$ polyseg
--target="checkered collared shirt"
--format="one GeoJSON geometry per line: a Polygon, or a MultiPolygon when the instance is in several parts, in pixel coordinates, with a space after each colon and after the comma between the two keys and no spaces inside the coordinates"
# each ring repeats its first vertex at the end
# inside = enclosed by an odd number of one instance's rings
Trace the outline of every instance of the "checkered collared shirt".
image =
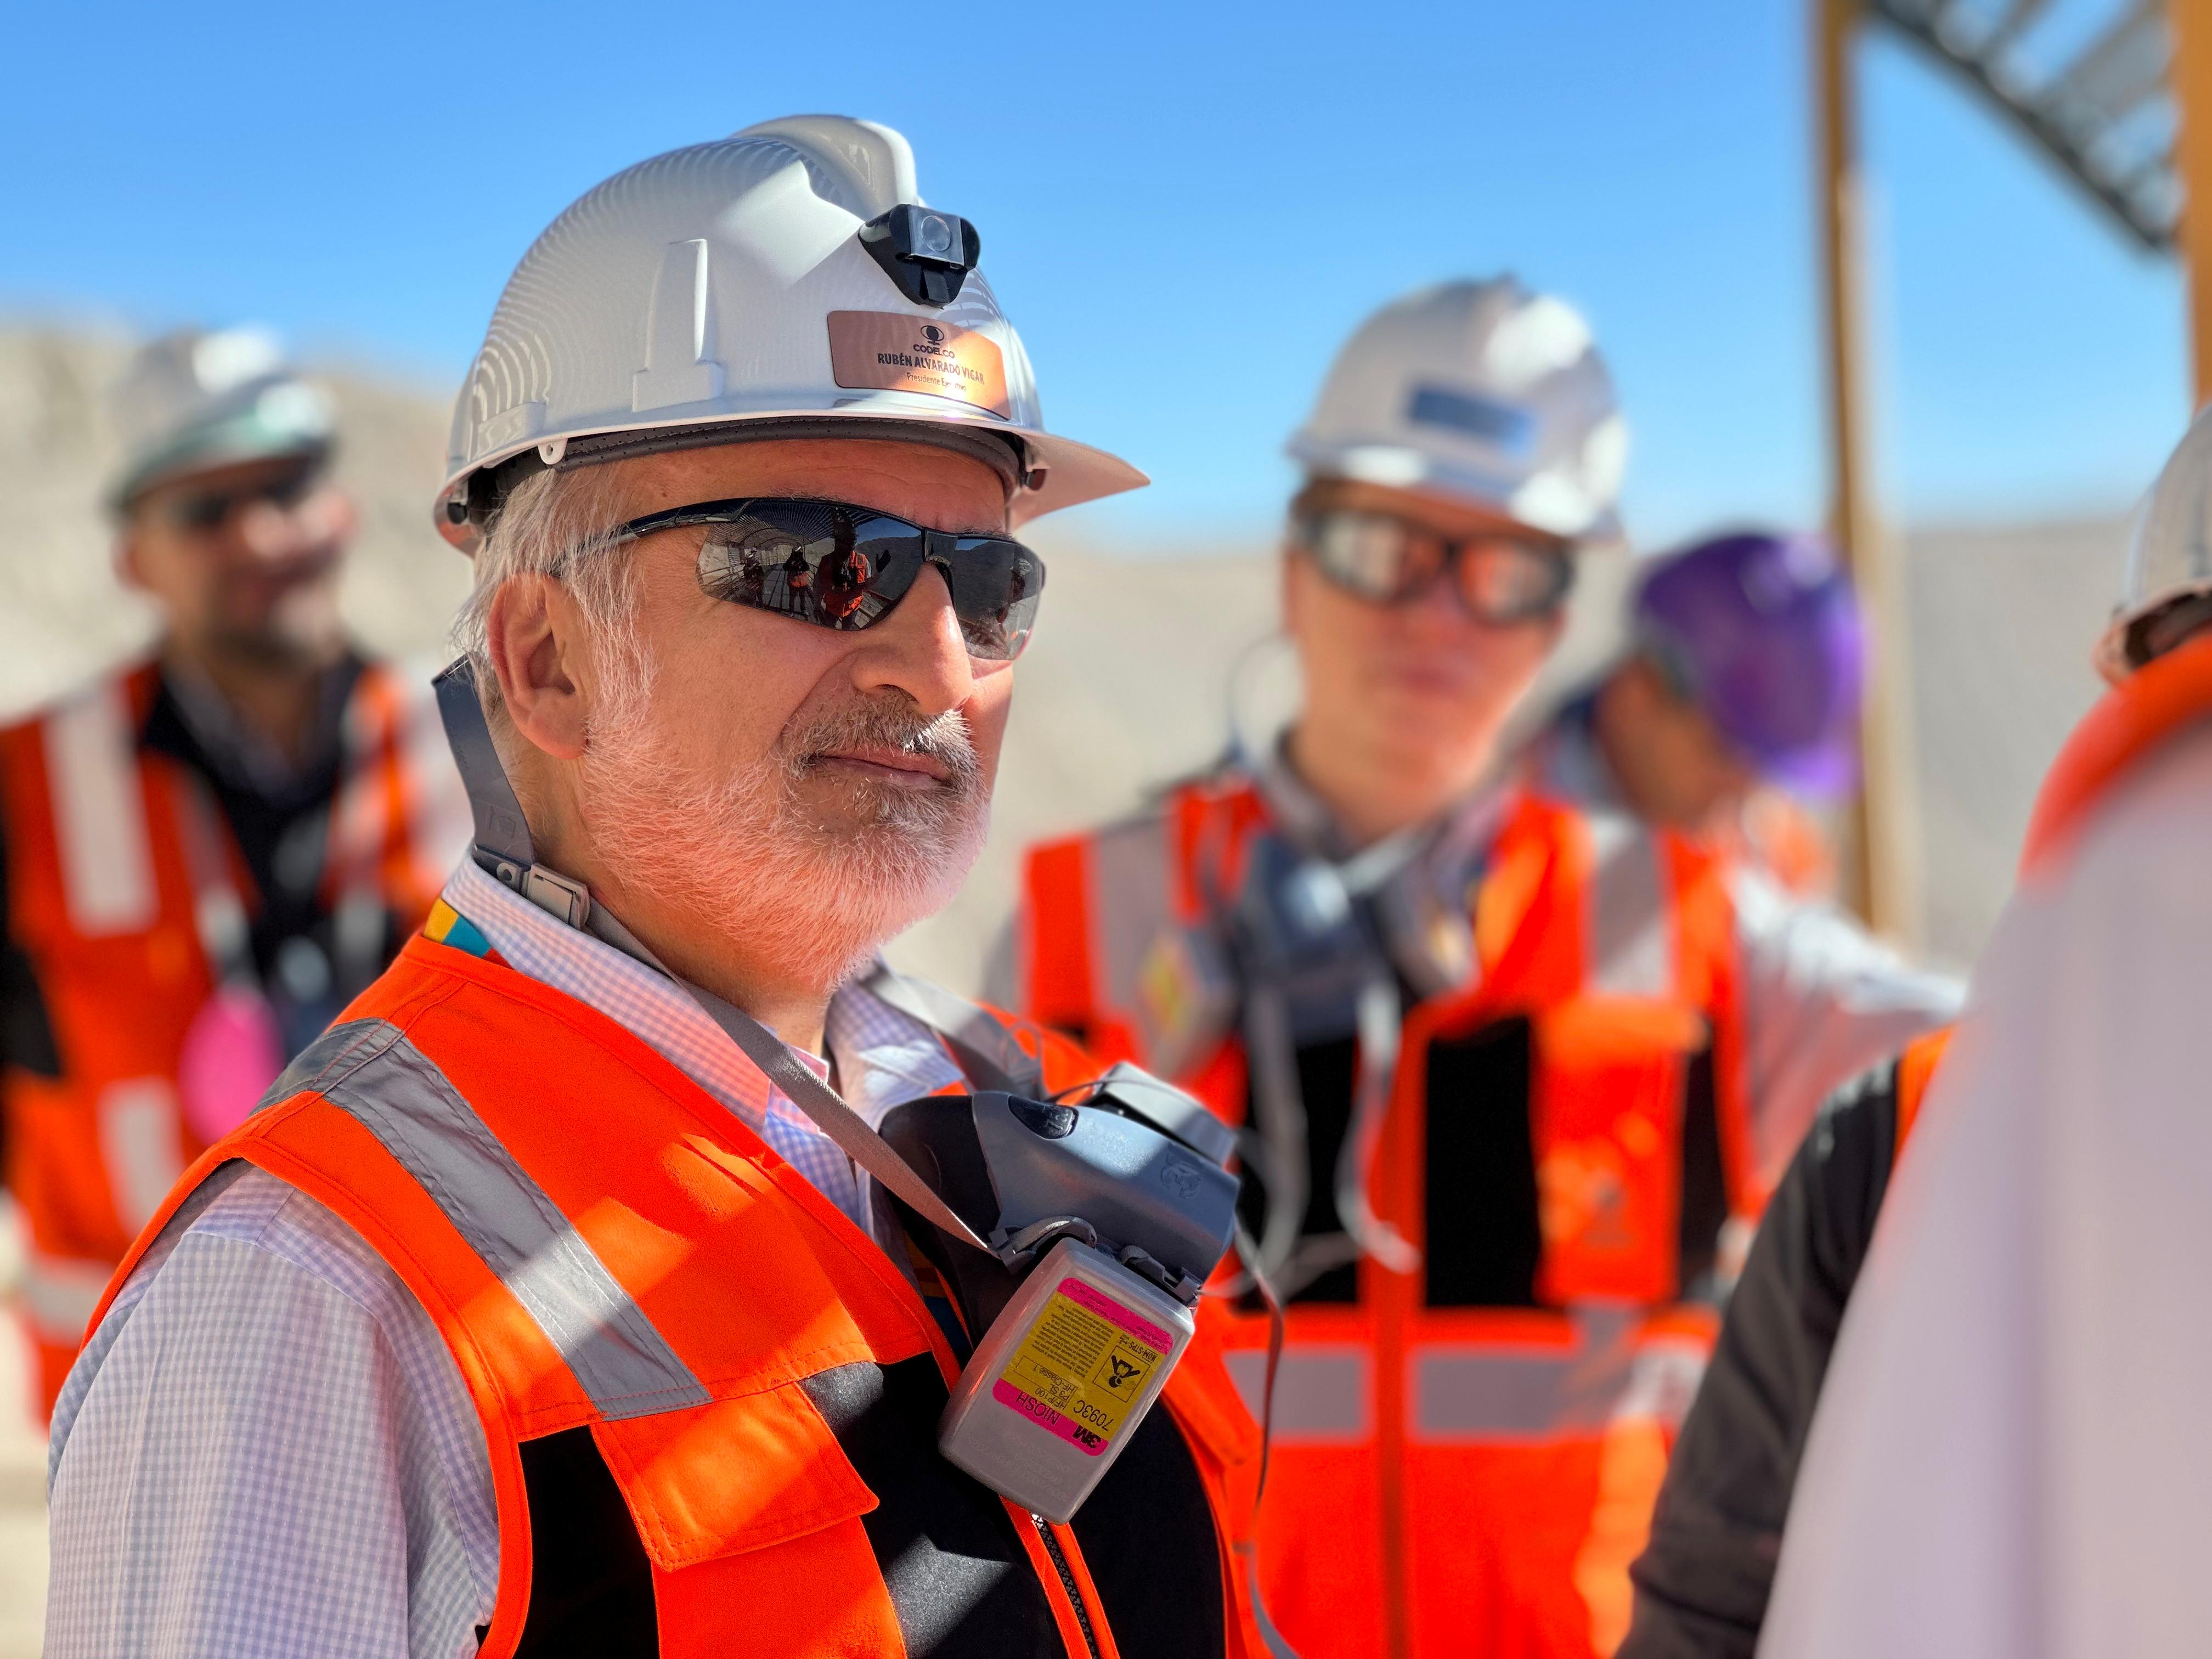
{"type": "MultiPolygon", "coordinates": [[[[325,1207],[263,1170],[234,1164],[204,1186],[144,1258],[88,1342],[56,1407],[51,1449],[52,1572],[45,1650],[49,1659],[372,1655],[445,1659],[474,1654],[497,1590],[499,1537],[484,1436],[453,1359],[422,1307],[358,1234],[325,1207]]],[[[868,1183],[678,987],[657,972],[554,919],[465,863],[446,888],[447,944],[494,951],[517,969],[605,1013],[647,1042],[729,1109],[867,1231],[874,1206],[868,1183]]],[[[825,1040],[844,1098],[870,1121],[960,1076],[929,1030],[856,987],[832,1000],[825,1040]]]]}

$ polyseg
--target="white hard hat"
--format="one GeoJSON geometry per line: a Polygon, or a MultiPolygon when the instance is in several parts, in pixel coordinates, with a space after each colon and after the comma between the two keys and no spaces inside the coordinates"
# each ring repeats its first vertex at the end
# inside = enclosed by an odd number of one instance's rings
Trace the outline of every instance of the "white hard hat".
{"type": "Polygon", "coordinates": [[[297,378],[272,337],[254,328],[217,331],[182,330],[150,343],[136,353],[108,397],[112,418],[122,441],[123,459],[107,489],[110,505],[119,511],[153,484],[191,473],[270,456],[327,453],[334,440],[331,411],[322,394],[297,378]]]}
{"type": "Polygon", "coordinates": [[[2107,679],[2117,682],[2179,641],[2182,634],[2212,619],[2212,407],[2197,416],[2136,514],[2120,600],[2096,648],[2096,665],[2107,679]],[[2179,610],[2191,599],[2209,602],[2190,609],[2203,614],[2183,617],[2179,610]]]}
{"type": "Polygon", "coordinates": [[[895,130],[848,117],[790,117],[644,161],[604,182],[568,208],[533,244],[509,280],[456,406],[435,522],[451,543],[473,551],[485,519],[517,472],[620,453],[787,433],[868,436],[866,424],[901,423],[881,434],[944,443],[994,460],[1008,477],[1012,521],[1142,485],[1146,477],[1115,457],[1044,431],[1030,362],[974,262],[981,249],[973,228],[953,215],[921,209],[910,147],[895,130]]]}
{"type": "Polygon", "coordinates": [[[1487,281],[1457,281],[1425,289],[1390,303],[1363,324],[1337,356],[1310,416],[1287,448],[1311,477],[1338,477],[1467,498],[1534,528],[1573,540],[1604,539],[1619,533],[1615,504],[1626,454],[1627,434],[1607,369],[1583,316],[1560,299],[1529,292],[1510,276],[1487,281]]]}

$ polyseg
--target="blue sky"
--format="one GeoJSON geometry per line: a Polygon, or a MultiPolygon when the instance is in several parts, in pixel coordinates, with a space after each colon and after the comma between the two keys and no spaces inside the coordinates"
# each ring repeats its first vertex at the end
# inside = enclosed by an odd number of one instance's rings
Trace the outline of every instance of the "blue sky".
{"type": "MultiPolygon", "coordinates": [[[[311,352],[372,364],[450,393],[514,259],[568,199],[635,159],[783,112],[835,108],[896,125],[915,142],[925,193],[979,224],[989,275],[1030,346],[1053,427],[1130,455],[1158,481],[1127,503],[1084,509],[1093,529],[1137,546],[1265,534],[1291,481],[1279,453],[1338,342],[1367,310],[1419,283],[1508,267],[1583,307],[1611,356],[1635,434],[1626,507],[1638,538],[1662,541],[1725,518],[1816,519],[1825,498],[1803,0],[1557,0],[1343,7],[1123,3],[1082,8],[538,3],[524,7],[41,7],[10,20],[11,82],[0,123],[0,314],[101,318],[147,327],[195,319],[266,319],[311,352]]],[[[2032,516],[2117,506],[2145,484],[2186,416],[2184,320],[2177,271],[2130,250],[1956,88],[1899,46],[1879,42],[1861,59],[1869,154],[1877,183],[1880,469],[1891,508],[1911,519],[2032,516]]]]}

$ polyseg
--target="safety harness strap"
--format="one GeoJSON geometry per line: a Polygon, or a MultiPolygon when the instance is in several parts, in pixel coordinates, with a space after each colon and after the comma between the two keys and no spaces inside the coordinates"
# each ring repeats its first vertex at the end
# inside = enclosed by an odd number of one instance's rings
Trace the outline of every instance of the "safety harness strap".
{"type": "Polygon", "coordinates": [[[771,1030],[718,995],[672,973],[624,925],[602,908],[594,907],[586,925],[594,936],[661,973],[683,988],[760,1070],[853,1161],[935,1226],[987,1255],[998,1255],[834,1089],[808,1069],[771,1030]]]}
{"type": "Polygon", "coordinates": [[[860,982],[881,1001],[933,1030],[951,1049],[971,1082],[984,1089],[1039,1098],[1044,1097],[1042,1062],[1024,1051],[1002,1023],[986,1010],[929,982],[908,977],[879,962],[860,982]]]}

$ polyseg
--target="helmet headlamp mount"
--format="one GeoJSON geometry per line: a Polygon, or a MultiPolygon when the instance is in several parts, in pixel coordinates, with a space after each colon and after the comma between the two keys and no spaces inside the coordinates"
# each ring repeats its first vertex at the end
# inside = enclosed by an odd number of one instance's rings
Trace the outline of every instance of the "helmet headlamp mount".
{"type": "Polygon", "coordinates": [[[971,223],[957,216],[904,202],[863,224],[856,234],[860,244],[911,302],[940,307],[958,298],[967,275],[980,261],[980,235],[971,223]]]}

